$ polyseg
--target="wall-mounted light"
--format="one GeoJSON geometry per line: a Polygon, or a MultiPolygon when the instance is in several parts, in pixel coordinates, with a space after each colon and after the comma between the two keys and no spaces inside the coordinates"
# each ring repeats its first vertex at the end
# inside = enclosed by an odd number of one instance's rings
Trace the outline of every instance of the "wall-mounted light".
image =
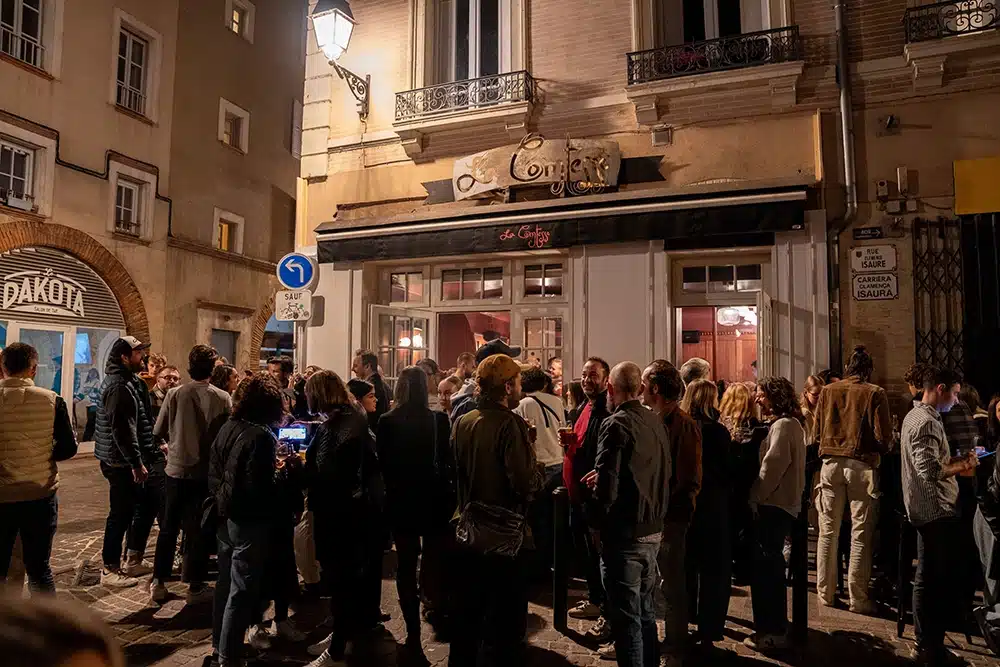
{"type": "Polygon", "coordinates": [[[347,49],[356,24],[348,0],[319,0],[313,10],[311,18],[318,45],[331,65],[342,79],[346,81],[353,95],[359,104],[359,115],[362,121],[366,120],[369,112],[370,94],[370,75],[358,76],[338,64],[339,59],[347,49]]]}

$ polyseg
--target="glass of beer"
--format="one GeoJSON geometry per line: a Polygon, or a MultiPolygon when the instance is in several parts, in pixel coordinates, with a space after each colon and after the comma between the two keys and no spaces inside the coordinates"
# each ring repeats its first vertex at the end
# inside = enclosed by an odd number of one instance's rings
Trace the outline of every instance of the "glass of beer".
{"type": "Polygon", "coordinates": [[[574,428],[571,426],[565,426],[558,429],[559,440],[561,444],[565,449],[577,444],[577,437],[574,428]]]}
{"type": "Polygon", "coordinates": [[[527,420],[528,426],[528,432],[529,442],[533,444],[537,441],[537,428],[534,420],[530,419],[527,420]]]}
{"type": "Polygon", "coordinates": [[[291,449],[288,444],[279,441],[275,451],[277,462],[276,468],[281,469],[285,466],[285,461],[291,453],[291,449]]]}

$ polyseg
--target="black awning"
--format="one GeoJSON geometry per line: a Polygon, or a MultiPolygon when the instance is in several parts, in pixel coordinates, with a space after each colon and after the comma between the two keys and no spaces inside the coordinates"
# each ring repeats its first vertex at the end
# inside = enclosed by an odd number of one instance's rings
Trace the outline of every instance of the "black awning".
{"type": "Polygon", "coordinates": [[[708,246],[718,247],[722,239],[716,237],[731,235],[742,238],[752,234],[765,234],[804,228],[805,199],[800,200],[668,210],[649,213],[615,214],[611,211],[606,215],[550,221],[491,225],[488,219],[471,226],[440,230],[387,233],[378,227],[370,228],[370,235],[356,234],[363,230],[353,230],[349,238],[319,239],[318,258],[321,263],[352,261],[404,259],[424,257],[466,255],[648,240],[663,240],[669,249],[672,239],[691,249],[693,239],[704,237],[708,246]]]}

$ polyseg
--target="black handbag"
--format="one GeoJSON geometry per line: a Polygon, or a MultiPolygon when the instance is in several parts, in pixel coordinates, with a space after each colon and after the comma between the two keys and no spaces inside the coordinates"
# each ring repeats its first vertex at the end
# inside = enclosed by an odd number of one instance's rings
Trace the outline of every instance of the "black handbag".
{"type": "Polygon", "coordinates": [[[497,555],[512,558],[516,557],[524,542],[525,536],[525,519],[523,515],[499,506],[473,501],[464,507],[456,522],[455,533],[458,545],[477,553],[485,555],[497,555]]]}

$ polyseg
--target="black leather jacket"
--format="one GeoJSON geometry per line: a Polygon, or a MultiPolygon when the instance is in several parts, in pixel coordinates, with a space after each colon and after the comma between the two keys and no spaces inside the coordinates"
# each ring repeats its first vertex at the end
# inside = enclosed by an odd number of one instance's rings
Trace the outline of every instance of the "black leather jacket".
{"type": "Polygon", "coordinates": [[[607,405],[607,395],[604,391],[593,402],[587,429],[582,444],[573,456],[573,467],[574,483],[578,485],[579,497],[588,497],[590,493],[580,480],[595,468],[600,430],[604,421],[610,414],[607,405]]]}

